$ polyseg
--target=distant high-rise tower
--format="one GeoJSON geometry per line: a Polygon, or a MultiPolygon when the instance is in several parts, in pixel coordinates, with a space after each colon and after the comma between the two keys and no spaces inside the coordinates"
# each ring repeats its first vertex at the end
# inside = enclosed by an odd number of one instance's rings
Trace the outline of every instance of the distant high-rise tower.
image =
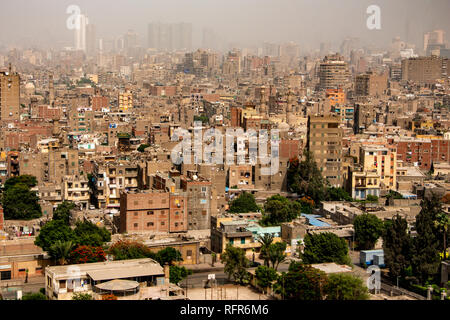
{"type": "Polygon", "coordinates": [[[184,49],[188,51],[192,49],[192,24],[188,23],[170,24],[166,24],[157,22],[159,23],[150,23],[148,27],[148,47],[160,50],[179,50],[184,49]]]}
{"type": "Polygon", "coordinates": [[[203,29],[202,46],[203,48],[212,49],[216,49],[216,37],[213,29],[209,28],[205,28],[203,29]]]}
{"type": "Polygon", "coordinates": [[[445,49],[445,44],[444,40],[445,36],[445,32],[442,30],[435,30],[431,32],[429,32],[424,34],[424,50],[427,55],[429,55],[432,49],[440,49],[442,48],[445,49]]]}
{"type": "Polygon", "coordinates": [[[97,47],[96,44],[96,29],[94,25],[92,24],[88,24],[86,27],[86,51],[87,55],[92,56],[94,56],[96,52],[97,47]]]}
{"type": "Polygon", "coordinates": [[[78,17],[78,21],[77,22],[79,26],[80,27],[75,29],[75,47],[74,45],[75,50],[80,51],[86,51],[87,37],[86,38],[87,32],[88,18],[84,15],[80,14],[78,17]]]}

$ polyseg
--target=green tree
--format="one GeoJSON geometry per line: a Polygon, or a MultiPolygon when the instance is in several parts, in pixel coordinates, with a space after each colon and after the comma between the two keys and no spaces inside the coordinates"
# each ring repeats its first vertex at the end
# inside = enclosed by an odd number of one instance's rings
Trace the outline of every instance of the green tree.
{"type": "Polygon", "coordinates": [[[332,187],[328,187],[326,191],[326,200],[329,201],[351,201],[353,200],[351,196],[345,190],[341,188],[332,187]]]}
{"type": "Polygon", "coordinates": [[[192,274],[194,272],[191,270],[186,269],[184,266],[170,266],[170,282],[174,284],[177,284],[188,276],[192,274]]]}
{"type": "Polygon", "coordinates": [[[330,274],[328,277],[328,282],[325,288],[326,295],[326,300],[368,300],[368,289],[363,283],[362,279],[358,277],[352,275],[346,274],[330,274]]]}
{"type": "Polygon", "coordinates": [[[66,265],[70,256],[71,252],[75,245],[72,241],[64,241],[58,240],[52,245],[51,246],[49,252],[50,256],[56,260],[57,260],[58,264],[61,265],[66,265]]]}
{"type": "Polygon", "coordinates": [[[257,280],[257,284],[265,291],[266,288],[270,287],[272,283],[276,280],[278,276],[276,270],[273,268],[265,266],[258,266],[255,271],[255,276],[257,280]]]}
{"type": "Polygon", "coordinates": [[[87,293],[74,293],[72,297],[72,300],[78,300],[76,301],[87,300],[94,300],[92,295],[87,293]]]}
{"type": "Polygon", "coordinates": [[[35,240],[35,244],[40,247],[45,251],[49,252],[52,245],[58,241],[58,240],[62,242],[73,241],[75,244],[75,239],[76,237],[74,232],[64,221],[60,220],[51,220],[44,225],[41,229],[38,235],[35,240]]]}
{"type": "Polygon", "coordinates": [[[113,255],[115,261],[116,260],[141,259],[142,258],[151,258],[156,260],[156,253],[154,253],[146,246],[142,243],[135,241],[131,241],[121,240],[114,243],[108,250],[109,254],[113,255]]]}
{"type": "Polygon", "coordinates": [[[450,219],[448,214],[444,212],[441,212],[437,214],[435,222],[435,226],[439,229],[442,235],[443,252],[443,256],[442,260],[446,260],[447,258],[447,237],[449,230],[450,219]]]}
{"type": "Polygon", "coordinates": [[[22,184],[26,185],[29,189],[34,187],[37,185],[37,181],[36,177],[29,175],[19,175],[21,176],[12,177],[6,180],[4,186],[4,192],[8,191],[10,188],[18,184],[22,184]]]}
{"type": "Polygon", "coordinates": [[[75,208],[76,207],[74,203],[69,201],[63,201],[62,203],[58,205],[58,206],[53,213],[53,220],[60,220],[64,221],[68,226],[70,222],[71,210],[75,208]]]}
{"type": "Polygon", "coordinates": [[[270,244],[267,250],[267,255],[272,265],[272,266],[276,271],[278,268],[279,264],[285,261],[287,256],[285,252],[287,246],[286,243],[282,242],[276,242],[278,243],[274,243],[270,244]]]}
{"type": "Polygon", "coordinates": [[[40,200],[35,192],[30,190],[30,188],[27,184],[23,183],[17,183],[11,186],[10,186],[4,191],[2,199],[2,207],[3,205],[5,219],[25,220],[29,220],[38,218],[42,216],[42,211],[40,206],[38,202],[40,200]]]}
{"type": "Polygon", "coordinates": [[[367,195],[366,200],[368,202],[378,202],[378,197],[373,195],[367,195]]]}
{"type": "Polygon", "coordinates": [[[194,117],[194,121],[200,121],[204,124],[210,123],[209,122],[209,120],[207,116],[205,115],[195,115],[194,117]]]}
{"type": "Polygon", "coordinates": [[[249,264],[249,260],[246,258],[244,249],[234,247],[228,243],[224,252],[221,256],[221,262],[225,264],[224,271],[228,276],[229,280],[232,276],[235,281],[243,284],[247,277],[247,273],[246,269],[249,264]]]}
{"type": "Polygon", "coordinates": [[[332,262],[340,264],[350,264],[351,262],[348,253],[348,247],[346,241],[333,233],[327,232],[316,234],[307,234],[304,239],[304,252],[300,254],[304,263],[308,264],[332,262]]]}
{"type": "Polygon", "coordinates": [[[142,152],[144,152],[146,148],[147,148],[151,145],[147,144],[141,144],[137,149],[137,151],[142,152]]]}
{"type": "Polygon", "coordinates": [[[164,266],[166,263],[171,266],[174,265],[174,262],[182,261],[183,260],[180,251],[179,251],[172,247],[168,247],[166,248],[161,250],[157,252],[156,256],[156,260],[160,263],[161,266],[164,266]]]}
{"type": "Polygon", "coordinates": [[[109,242],[111,239],[111,233],[104,227],[101,228],[89,221],[78,221],[74,230],[75,235],[77,239],[76,238],[76,243],[80,245],[94,246],[95,247],[102,246],[105,242],[109,242]]]}
{"type": "Polygon", "coordinates": [[[383,232],[383,222],[377,217],[373,214],[363,214],[356,217],[353,222],[355,235],[355,239],[358,243],[359,249],[364,250],[369,250],[373,249],[377,241],[381,236],[383,232]]]}
{"type": "Polygon", "coordinates": [[[325,290],[328,280],[325,272],[304,264],[297,262],[292,262],[287,273],[283,273],[278,279],[275,291],[280,293],[284,299],[291,300],[323,300],[325,297],[325,290]]]}
{"type": "Polygon", "coordinates": [[[305,148],[301,163],[298,158],[294,158],[289,161],[289,167],[287,173],[287,182],[288,190],[296,193],[302,196],[304,195],[312,198],[316,204],[324,200],[326,195],[326,183],[315,161],[312,153],[305,148]]]}
{"type": "Polygon", "coordinates": [[[264,265],[268,267],[269,265],[269,259],[267,251],[269,247],[272,243],[274,239],[274,237],[272,234],[266,233],[258,237],[258,241],[261,245],[260,252],[260,259],[261,257],[264,261],[264,265]]]}
{"type": "Polygon", "coordinates": [[[411,264],[411,260],[412,240],[408,232],[408,222],[398,214],[390,221],[385,223],[385,226],[383,234],[383,249],[385,262],[389,269],[389,276],[394,280],[398,277],[406,278],[406,270],[411,264]]]}
{"type": "Polygon", "coordinates": [[[47,299],[46,295],[40,292],[38,293],[27,293],[22,296],[22,300],[47,300],[47,299]]]}
{"type": "Polygon", "coordinates": [[[440,262],[439,251],[440,253],[440,243],[439,230],[435,223],[437,219],[438,214],[442,212],[442,206],[439,199],[435,194],[430,198],[424,199],[421,204],[422,209],[416,217],[416,221],[415,226],[417,235],[413,240],[412,270],[415,277],[423,284],[434,277],[438,273],[440,262]]]}
{"type": "Polygon", "coordinates": [[[289,222],[296,218],[300,215],[301,211],[301,206],[300,202],[295,201],[291,201],[283,196],[277,194],[267,199],[264,206],[264,214],[260,224],[267,226],[274,225],[278,225],[284,222],[289,222]]]}
{"type": "Polygon", "coordinates": [[[256,203],[254,196],[250,193],[244,192],[231,202],[230,205],[229,212],[234,213],[241,213],[256,212],[260,210],[260,209],[256,203]]]}

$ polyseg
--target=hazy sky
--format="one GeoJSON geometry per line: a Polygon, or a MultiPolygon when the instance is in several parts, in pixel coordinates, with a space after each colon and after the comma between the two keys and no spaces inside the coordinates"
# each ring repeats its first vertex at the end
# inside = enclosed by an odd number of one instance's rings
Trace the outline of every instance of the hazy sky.
{"type": "Polygon", "coordinates": [[[121,36],[130,28],[138,33],[141,44],[147,45],[147,24],[152,21],[169,22],[192,22],[194,45],[200,45],[202,27],[212,27],[219,36],[229,42],[236,42],[250,45],[265,41],[279,42],[292,40],[297,42],[302,46],[318,47],[320,42],[330,42],[338,44],[347,36],[360,37],[363,42],[377,45],[388,44],[395,35],[422,46],[423,32],[438,28],[445,29],[448,40],[450,36],[450,0],[445,0],[7,0],[0,0],[0,44],[25,44],[31,45],[49,44],[60,47],[73,45],[73,32],[66,29],[67,16],[66,9],[70,5],[78,5],[82,11],[97,28],[97,37],[108,38],[121,36]],[[381,7],[381,30],[368,30],[366,26],[367,15],[366,10],[372,3],[381,7]]]}

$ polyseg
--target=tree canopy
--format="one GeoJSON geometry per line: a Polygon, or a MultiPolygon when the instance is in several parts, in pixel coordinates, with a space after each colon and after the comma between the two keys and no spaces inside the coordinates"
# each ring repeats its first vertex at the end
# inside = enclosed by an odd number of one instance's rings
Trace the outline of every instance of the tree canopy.
{"type": "Polygon", "coordinates": [[[398,276],[405,277],[407,268],[411,265],[412,244],[412,240],[408,232],[408,222],[398,214],[390,221],[386,222],[383,234],[383,247],[385,263],[389,268],[389,274],[392,279],[396,279],[398,276]]]}
{"type": "Polygon", "coordinates": [[[326,200],[329,201],[350,201],[354,200],[352,198],[343,188],[330,187],[326,189],[326,200]]]}
{"type": "Polygon", "coordinates": [[[435,222],[438,218],[438,214],[442,211],[442,206],[437,196],[434,195],[430,198],[426,198],[421,202],[422,209],[416,217],[415,227],[417,234],[413,239],[412,269],[414,275],[422,284],[434,277],[439,272],[440,259],[439,255],[440,249],[440,231],[435,222]]]}
{"type": "Polygon", "coordinates": [[[244,192],[241,194],[235,199],[230,203],[230,207],[228,211],[232,213],[241,213],[256,212],[260,210],[260,209],[256,203],[254,196],[250,193],[244,192]]]}
{"type": "Polygon", "coordinates": [[[167,247],[157,252],[155,259],[159,262],[161,266],[163,266],[167,263],[168,265],[173,266],[175,262],[181,261],[183,260],[180,251],[172,247],[167,247]]]}
{"type": "Polygon", "coordinates": [[[82,245],[92,246],[96,247],[101,246],[106,242],[109,242],[111,239],[111,233],[104,227],[99,227],[93,223],[89,221],[78,221],[74,230],[75,235],[76,239],[75,240],[77,244],[82,245]]]}
{"type": "Polygon", "coordinates": [[[40,247],[45,251],[49,252],[52,245],[58,241],[65,242],[70,241],[74,241],[75,237],[75,233],[64,221],[60,220],[51,220],[44,225],[41,229],[39,233],[35,240],[35,244],[40,247]]]}
{"type": "Polygon", "coordinates": [[[260,224],[267,226],[278,225],[284,222],[289,222],[296,218],[300,215],[302,206],[300,202],[295,201],[291,201],[283,196],[277,194],[267,199],[264,205],[264,214],[260,224]]]}
{"type": "Polygon", "coordinates": [[[154,253],[146,246],[142,243],[135,241],[120,240],[109,247],[108,252],[109,254],[113,255],[115,261],[116,260],[141,259],[142,258],[151,258],[156,259],[156,253],[154,253]]]}
{"type": "Polygon", "coordinates": [[[328,281],[327,276],[324,272],[308,265],[297,262],[292,262],[287,273],[283,273],[277,282],[276,291],[280,293],[285,300],[323,300],[325,297],[325,289],[328,281]]]}
{"type": "Polygon", "coordinates": [[[53,220],[60,220],[64,221],[67,225],[70,223],[70,219],[71,213],[70,211],[76,207],[74,203],[69,201],[64,201],[60,204],[59,204],[53,213],[53,220]]]}
{"type": "Polygon", "coordinates": [[[325,288],[326,295],[326,300],[368,300],[368,288],[364,284],[361,278],[348,274],[342,274],[330,274],[328,277],[328,282],[325,288]]]}
{"type": "Polygon", "coordinates": [[[276,270],[273,268],[265,266],[258,266],[255,271],[255,275],[257,280],[258,287],[259,286],[264,289],[270,287],[273,281],[275,281],[278,277],[276,270]]]}
{"type": "Polygon", "coordinates": [[[193,271],[191,270],[186,269],[184,266],[170,266],[170,282],[174,284],[177,284],[184,279],[189,275],[193,273],[193,271]]]}
{"type": "Polygon", "coordinates": [[[378,217],[373,214],[363,214],[356,217],[353,222],[355,235],[355,239],[358,243],[359,249],[364,250],[369,250],[373,249],[377,241],[381,236],[383,232],[383,223],[378,217]]]}
{"type": "Polygon", "coordinates": [[[249,264],[249,262],[245,255],[245,251],[240,248],[234,247],[228,243],[224,252],[221,256],[221,262],[225,264],[224,271],[228,276],[229,280],[232,276],[236,282],[242,283],[247,279],[247,273],[246,269],[249,264]]]}
{"type": "Polygon", "coordinates": [[[287,173],[287,185],[289,190],[298,194],[301,196],[308,196],[312,198],[316,204],[324,200],[326,196],[326,181],[323,177],[315,161],[312,153],[305,148],[301,163],[298,158],[294,158],[289,161],[289,167],[287,173]]]}
{"type": "Polygon", "coordinates": [[[316,234],[307,234],[304,239],[304,252],[300,254],[304,263],[308,264],[332,262],[340,264],[350,264],[351,262],[348,253],[348,247],[346,241],[333,233],[327,232],[316,234]]]}
{"type": "Polygon", "coordinates": [[[31,187],[36,186],[36,177],[25,175],[23,176],[13,177],[7,180],[5,183],[3,195],[1,201],[4,211],[5,219],[13,220],[29,220],[39,218],[42,216],[42,212],[39,202],[38,204],[39,199],[35,191],[31,191],[31,187]]]}

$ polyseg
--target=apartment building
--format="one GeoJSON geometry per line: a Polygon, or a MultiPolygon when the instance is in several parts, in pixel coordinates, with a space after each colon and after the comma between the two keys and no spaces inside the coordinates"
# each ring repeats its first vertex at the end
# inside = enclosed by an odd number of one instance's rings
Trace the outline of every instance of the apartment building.
{"type": "Polygon", "coordinates": [[[11,66],[9,72],[0,72],[0,120],[5,121],[12,121],[20,119],[20,77],[18,73],[11,72],[11,66]]]}
{"type": "Polygon", "coordinates": [[[197,172],[195,171],[188,170],[187,174],[180,177],[180,187],[187,195],[187,208],[188,212],[187,221],[189,230],[201,230],[208,229],[210,225],[211,209],[211,182],[203,177],[199,176],[197,172]]]}
{"type": "Polygon", "coordinates": [[[320,89],[335,89],[343,87],[347,85],[350,79],[350,75],[347,63],[344,60],[342,56],[336,55],[326,56],[320,64],[319,67],[319,85],[320,89]]]}
{"type": "Polygon", "coordinates": [[[121,233],[170,232],[184,232],[188,230],[187,209],[188,202],[186,194],[182,193],[173,193],[153,190],[151,191],[131,193],[133,192],[122,192],[120,198],[120,225],[119,229],[121,233]]]}
{"type": "Polygon", "coordinates": [[[339,128],[340,120],[338,117],[330,116],[308,116],[308,135],[307,148],[313,155],[318,167],[324,178],[328,180],[330,184],[337,187],[341,187],[343,184],[342,161],[342,146],[343,130],[339,128]]]}
{"type": "Polygon", "coordinates": [[[388,83],[388,78],[386,73],[380,75],[373,72],[368,72],[364,74],[357,75],[355,81],[355,95],[360,96],[370,96],[379,97],[383,95],[387,89],[388,83]]]}
{"type": "Polygon", "coordinates": [[[413,58],[402,60],[402,80],[408,81],[412,81],[419,84],[428,84],[435,83],[437,79],[441,79],[447,75],[447,69],[448,59],[444,59],[440,57],[432,56],[430,57],[423,57],[413,58]]]}

